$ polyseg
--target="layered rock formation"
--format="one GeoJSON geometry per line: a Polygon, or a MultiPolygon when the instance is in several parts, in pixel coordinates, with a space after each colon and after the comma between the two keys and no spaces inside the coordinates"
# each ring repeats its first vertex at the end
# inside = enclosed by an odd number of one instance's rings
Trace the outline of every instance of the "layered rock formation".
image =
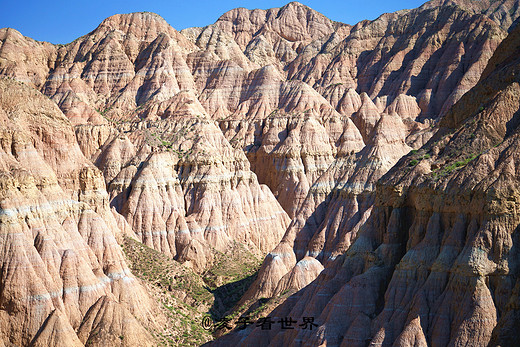
{"type": "MultiPolygon", "coordinates": [[[[364,307],[380,308],[380,295],[392,273],[389,269],[402,259],[390,251],[403,236],[381,236],[393,213],[374,193],[377,181],[404,155],[428,142],[430,147],[440,118],[445,128],[457,129],[463,112],[449,110],[478,81],[482,73],[489,77],[493,68],[483,69],[519,13],[518,1],[433,1],[415,10],[400,11],[352,26],[332,21],[298,2],[270,10],[233,9],[208,26],[177,31],[152,12],[110,16],[91,32],[64,46],[37,42],[12,29],[0,29],[0,75],[23,82],[25,86],[3,78],[2,110],[4,135],[1,165],[4,174],[2,216],[6,219],[2,261],[33,269],[24,279],[2,266],[2,314],[14,316],[0,339],[17,344],[133,344],[143,335],[143,344],[153,340],[142,327],[152,325],[146,295],[138,295],[137,302],[127,296],[128,290],[142,291],[129,272],[116,241],[126,234],[202,273],[213,261],[213,252],[222,251],[237,241],[259,257],[269,252],[254,284],[244,299],[268,297],[300,289],[320,277],[296,297],[320,295],[313,309],[324,309],[343,282],[368,271],[377,273],[368,285],[376,295],[364,307]],[[363,250],[341,272],[338,265],[360,246],[363,250]],[[328,294],[316,294],[330,278],[337,287],[328,294]],[[363,249],[381,244],[384,255],[363,249]],[[38,298],[40,307],[23,301],[28,296],[38,298]],[[15,91],[33,101],[22,106],[15,91]],[[122,339],[117,337],[124,329],[133,331],[122,339]],[[38,92],[53,100],[61,112],[38,92]],[[371,261],[385,269],[370,268],[371,261]],[[130,312],[136,319],[122,320],[130,312]],[[24,315],[32,317],[22,325],[24,315]]],[[[397,341],[396,332],[405,331],[419,341],[433,341],[429,331],[422,336],[423,318],[412,320],[407,329],[396,319],[386,338],[362,330],[380,312],[370,311],[353,322],[354,340],[397,341]]],[[[430,171],[426,163],[438,159],[440,168],[445,157],[440,149],[435,155],[421,152],[411,162],[401,162],[402,173],[430,171]]],[[[362,310],[353,295],[352,311],[362,310]]]]}
{"type": "MultiPolygon", "coordinates": [[[[182,262],[190,261],[195,269],[202,272],[211,260],[212,248],[222,252],[234,242],[244,243],[255,254],[264,255],[277,244],[289,222],[287,215],[266,186],[258,184],[255,174],[250,171],[249,164],[243,152],[232,148],[214,123],[204,118],[187,118],[151,123],[145,128],[139,124],[129,125],[127,131],[109,137],[93,158],[107,178],[111,204],[121,213],[142,242],[182,262]]],[[[78,141],[86,145],[93,137],[88,135],[99,131],[98,127],[83,126],[78,129],[78,141]]]]}
{"type": "MultiPolygon", "coordinates": [[[[291,162],[291,179],[277,183],[258,170],[260,182],[265,180],[294,219],[282,241],[265,260],[257,280],[244,299],[270,297],[281,292],[280,288],[288,286],[284,276],[290,276],[297,263],[306,256],[315,257],[324,265],[346,251],[360,228],[370,215],[374,199],[372,192],[376,181],[405,154],[427,142],[435,131],[428,119],[440,117],[467,89],[475,84],[494,49],[506,32],[484,16],[473,14],[477,9],[461,5],[429,3],[419,9],[383,16],[372,22],[361,23],[350,29],[349,36],[333,47],[330,51],[322,52],[323,58],[312,60],[292,72],[294,77],[302,79],[319,90],[337,111],[348,115],[356,127],[351,127],[347,142],[339,136],[338,126],[327,127],[330,116],[322,122],[327,131],[334,161],[321,161],[330,164],[326,170],[324,166],[312,182],[301,173],[307,171],[302,159],[286,154],[280,161],[277,157],[286,134],[278,129],[279,142],[271,140],[264,146],[260,141],[244,143],[254,168],[259,155],[269,151],[275,155],[269,167],[267,159],[261,159],[259,167],[269,168],[266,172],[273,173],[272,166],[278,171],[287,170],[279,163],[291,162]],[[346,71],[350,77],[354,71],[357,77],[345,80],[333,65],[344,66],[345,51],[354,57],[346,71]],[[288,182],[295,181],[293,177],[302,177],[289,186],[295,193],[292,206],[284,202],[288,199],[279,193],[288,182]],[[456,51],[470,46],[479,53],[469,65],[465,64],[467,57],[465,51],[456,51]],[[355,58],[366,46],[373,47],[369,54],[355,58]],[[438,31],[431,28],[442,22],[443,29],[438,31]],[[311,64],[326,62],[327,69],[311,64]],[[340,149],[345,143],[351,149],[346,152],[340,149]],[[462,26],[475,28],[475,31],[464,31],[462,26]],[[328,76],[328,82],[323,84],[323,76],[328,76]],[[367,91],[360,94],[352,88],[367,91]],[[435,73],[428,72],[435,65],[435,73]],[[479,40],[469,38],[476,34],[479,40]],[[423,124],[416,121],[426,118],[423,124]],[[332,59],[327,64],[325,57],[332,59]]],[[[245,125],[230,125],[221,126],[228,138],[234,138],[228,128],[234,129],[240,139],[245,125]]],[[[298,291],[307,283],[300,282],[289,287],[298,291]]],[[[298,62],[299,56],[288,67],[289,71],[298,62]]],[[[517,5],[505,2],[504,7],[517,5]]],[[[340,122],[349,127],[343,119],[340,122]]],[[[500,25],[508,26],[506,21],[500,25]]]]}
{"type": "MultiPolygon", "coordinates": [[[[266,183],[279,199],[286,211],[293,217],[314,181],[332,161],[331,155],[337,155],[345,116],[352,117],[366,144],[381,113],[397,113],[405,120],[410,133],[419,130],[411,120],[438,118],[466,91],[474,85],[490,56],[519,10],[516,1],[503,1],[492,5],[483,15],[478,3],[429,2],[419,9],[384,15],[373,21],[364,21],[352,26],[334,22],[300,3],[291,3],[279,9],[261,10],[235,9],[223,15],[215,24],[202,28],[189,28],[179,33],[158,16],[150,13],[111,16],[92,32],[63,47],[54,47],[24,38],[12,29],[4,30],[0,59],[1,72],[22,81],[28,81],[52,98],[75,124],[165,119],[170,117],[206,115],[219,120],[228,140],[234,139],[234,147],[245,150],[261,183],[266,183]],[[259,141],[242,141],[241,129],[265,127],[257,119],[232,131],[228,120],[249,120],[280,116],[289,118],[303,113],[310,114],[328,131],[319,135],[323,144],[310,166],[320,166],[292,175],[290,185],[286,186],[287,173],[280,163],[294,160],[301,167],[309,158],[304,150],[294,159],[267,146],[258,152],[259,141]],[[274,175],[258,169],[267,161],[276,162],[274,175]],[[21,59],[23,50],[31,50],[38,59],[21,59]],[[297,193],[282,193],[295,188],[297,193]]],[[[296,136],[300,146],[306,147],[307,136],[296,136]]],[[[420,138],[408,142],[417,148],[424,142],[420,138]]],[[[270,140],[274,149],[283,142],[270,140]]],[[[291,128],[286,127],[278,132],[289,132],[291,128]]]]}
{"type": "MultiPolygon", "coordinates": [[[[232,239],[248,244],[253,252],[263,254],[272,249],[280,239],[288,223],[287,217],[267,188],[259,186],[243,154],[229,146],[218,128],[205,117],[206,111],[197,99],[196,80],[187,65],[188,54],[197,47],[155,14],[142,13],[129,15],[118,15],[108,18],[95,31],[56,51],[57,58],[42,90],[54,100],[75,124],[89,124],[77,127],[78,140],[84,153],[92,159],[105,175],[112,205],[124,216],[132,229],[145,244],[183,261],[195,261],[194,267],[202,270],[210,259],[210,248],[224,249],[232,239]],[[168,148],[168,153],[157,153],[157,147],[168,148]],[[113,128],[121,120],[125,122],[124,126],[113,128]],[[145,118],[146,124],[134,121],[145,118]]],[[[17,76],[18,62],[6,57],[6,72],[17,76]]],[[[212,47],[206,42],[208,55],[212,47]]],[[[226,44],[219,39],[217,45],[226,44]]],[[[198,45],[204,44],[199,37],[198,45]]]]}
{"type": "MultiPolygon", "coordinates": [[[[383,114],[376,124],[372,133],[374,138],[358,153],[355,143],[362,144],[361,136],[358,131],[345,137],[344,142],[354,147],[348,147],[315,182],[310,188],[309,192],[280,243],[266,258],[256,281],[243,299],[270,297],[287,289],[299,290],[312,281],[319,274],[315,272],[313,278],[310,274],[306,277],[309,282],[287,283],[288,278],[304,257],[312,257],[325,265],[346,251],[362,226],[370,215],[374,201],[373,192],[376,181],[404,155],[412,149],[406,144],[406,134],[404,124],[399,116],[383,114]]],[[[350,129],[356,129],[351,122],[350,129]]]]}
{"type": "Polygon", "coordinates": [[[216,343],[243,345],[339,345],[346,346],[383,345],[463,345],[482,346],[489,345],[513,346],[518,338],[518,213],[518,133],[520,102],[520,86],[518,77],[520,72],[520,29],[516,28],[501,44],[487,66],[478,84],[455,104],[441,121],[438,133],[422,148],[400,160],[378,183],[371,215],[359,229],[356,239],[349,249],[329,264],[313,282],[270,313],[273,320],[284,317],[314,317],[315,329],[281,330],[278,323],[269,331],[251,328],[227,336],[216,343]]]}
{"type": "MultiPolygon", "coordinates": [[[[33,89],[19,82],[0,78],[1,153],[0,218],[0,259],[1,263],[0,308],[0,340],[3,344],[26,345],[30,343],[37,345],[81,345],[89,341],[94,334],[101,339],[110,338],[111,333],[106,331],[93,332],[93,326],[84,326],[87,316],[95,315],[97,310],[106,310],[110,302],[124,311],[136,329],[133,337],[152,346],[154,339],[140,324],[153,328],[152,301],[130,272],[116,239],[122,232],[110,208],[102,173],[84,157],[76,141],[71,124],[55,104],[33,89]],[[81,327],[82,334],[76,335],[75,330],[81,327]]],[[[113,327],[123,337],[130,336],[123,321],[113,321],[113,327]]],[[[98,318],[98,324],[106,324],[106,319],[98,318]]]]}

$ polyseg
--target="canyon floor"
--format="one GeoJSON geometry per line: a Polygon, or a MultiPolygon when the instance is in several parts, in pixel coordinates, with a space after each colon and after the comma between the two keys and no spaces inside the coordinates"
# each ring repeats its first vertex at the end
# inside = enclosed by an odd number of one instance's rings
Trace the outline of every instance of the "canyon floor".
{"type": "Polygon", "coordinates": [[[398,11],[352,25],[333,21],[299,2],[267,10],[238,8],[225,13],[214,24],[177,31],[157,14],[146,12],[114,15],[104,20],[95,30],[63,46],[36,41],[11,28],[0,29],[0,346],[289,346],[514,346],[520,337],[520,235],[520,157],[517,150],[520,116],[520,0],[432,0],[415,9],[398,11]]]}

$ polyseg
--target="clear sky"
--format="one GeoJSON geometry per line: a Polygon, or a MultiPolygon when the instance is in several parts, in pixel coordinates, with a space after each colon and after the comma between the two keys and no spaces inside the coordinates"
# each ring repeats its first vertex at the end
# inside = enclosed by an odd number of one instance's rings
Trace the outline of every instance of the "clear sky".
{"type": "MultiPolygon", "coordinates": [[[[283,6],[291,1],[263,0],[219,0],[166,0],[107,0],[103,1],[97,0],[42,1],[28,0],[0,0],[2,4],[0,12],[0,28],[9,27],[16,29],[25,35],[37,40],[55,43],[67,43],[95,29],[102,20],[114,14],[144,11],[154,12],[160,15],[177,30],[195,26],[204,26],[214,23],[224,12],[237,7],[244,7],[250,9],[260,8],[264,9],[283,6]]],[[[399,0],[395,1],[383,0],[301,0],[300,2],[325,15],[330,19],[350,24],[354,24],[363,19],[374,19],[383,13],[418,7],[427,0],[399,0]]]]}

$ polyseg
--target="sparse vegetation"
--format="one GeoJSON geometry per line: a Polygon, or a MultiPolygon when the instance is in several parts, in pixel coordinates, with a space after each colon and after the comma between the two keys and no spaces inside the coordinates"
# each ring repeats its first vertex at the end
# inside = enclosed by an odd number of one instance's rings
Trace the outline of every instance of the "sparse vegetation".
{"type": "Polygon", "coordinates": [[[141,243],[130,238],[126,238],[122,248],[131,260],[132,270],[137,276],[162,288],[172,289],[177,288],[181,289],[194,298],[198,302],[203,302],[212,305],[213,297],[209,290],[205,288],[203,280],[200,277],[173,260],[169,259],[161,253],[152,249],[141,243]]]}
{"type": "Polygon", "coordinates": [[[212,339],[211,333],[202,328],[200,322],[204,314],[198,308],[208,308],[213,305],[214,297],[210,290],[206,288],[201,277],[179,263],[135,240],[125,237],[122,247],[129,261],[132,273],[145,282],[156,288],[157,292],[162,293],[159,299],[171,320],[180,324],[182,331],[175,327],[175,323],[168,331],[154,332],[163,345],[176,346],[180,345],[187,346],[198,346],[212,339]],[[185,298],[179,301],[180,296],[185,298]]]}
{"type": "Polygon", "coordinates": [[[214,261],[207,271],[200,275],[165,255],[131,238],[125,237],[122,247],[129,261],[132,271],[137,277],[156,288],[163,294],[160,300],[166,313],[172,321],[178,321],[182,329],[173,329],[169,332],[154,332],[164,345],[198,346],[212,339],[211,332],[204,329],[201,325],[203,317],[209,314],[215,322],[224,318],[235,319],[250,306],[246,305],[233,309],[236,304],[255,279],[261,261],[252,254],[241,244],[235,242],[226,253],[213,250],[214,261]],[[185,297],[181,301],[178,297],[185,297]]]}
{"type": "Polygon", "coordinates": [[[278,108],[275,108],[268,116],[267,118],[273,118],[278,114],[279,110],[278,108]]]}
{"type": "Polygon", "coordinates": [[[230,144],[234,147],[236,146],[244,140],[244,139],[245,138],[236,136],[234,137],[230,140],[229,141],[230,144]]]}
{"type": "Polygon", "coordinates": [[[240,243],[234,242],[233,246],[225,253],[215,251],[214,261],[212,267],[202,274],[205,283],[209,287],[216,297],[220,298],[219,302],[222,303],[218,306],[214,306],[211,311],[212,316],[218,319],[223,318],[225,314],[229,314],[230,311],[256,278],[256,274],[262,262],[251,253],[240,243]]]}
{"type": "MultiPolygon", "coordinates": [[[[426,160],[431,158],[430,154],[424,154],[423,156],[419,156],[414,158],[410,161],[408,165],[412,167],[413,166],[417,165],[421,160],[426,159],[426,160]]],[[[411,150],[409,153],[409,155],[414,156],[418,153],[418,150],[411,150]]]]}
{"type": "Polygon", "coordinates": [[[470,155],[464,159],[453,162],[450,164],[438,169],[439,170],[434,170],[432,174],[434,178],[439,178],[445,176],[449,174],[453,171],[463,167],[467,165],[468,163],[477,158],[480,154],[473,154],[471,155],[470,155]]]}
{"type": "Polygon", "coordinates": [[[107,114],[113,108],[112,106],[105,109],[101,110],[97,108],[95,110],[104,118],[110,123],[111,123],[115,125],[120,124],[124,123],[123,122],[122,120],[115,120],[108,117],[107,114]]]}

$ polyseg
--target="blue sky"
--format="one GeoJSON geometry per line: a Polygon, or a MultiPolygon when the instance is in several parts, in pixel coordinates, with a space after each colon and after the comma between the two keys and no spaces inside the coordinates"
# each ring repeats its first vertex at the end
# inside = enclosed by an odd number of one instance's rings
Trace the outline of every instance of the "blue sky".
{"type": "MultiPolygon", "coordinates": [[[[260,8],[264,9],[283,6],[291,1],[259,0],[236,1],[232,0],[172,0],[168,1],[150,0],[129,0],[101,1],[97,0],[41,1],[28,0],[24,1],[4,0],[0,14],[0,28],[7,27],[15,28],[23,34],[37,40],[55,43],[67,43],[95,29],[102,20],[114,14],[142,11],[148,11],[158,13],[171,25],[178,30],[194,26],[203,26],[214,23],[224,12],[237,7],[244,7],[249,9],[260,8]]],[[[380,0],[345,0],[341,1],[317,0],[301,0],[300,2],[322,13],[332,20],[339,21],[350,24],[354,24],[363,19],[375,19],[382,13],[418,7],[427,0],[400,0],[396,1],[380,0]]]]}

